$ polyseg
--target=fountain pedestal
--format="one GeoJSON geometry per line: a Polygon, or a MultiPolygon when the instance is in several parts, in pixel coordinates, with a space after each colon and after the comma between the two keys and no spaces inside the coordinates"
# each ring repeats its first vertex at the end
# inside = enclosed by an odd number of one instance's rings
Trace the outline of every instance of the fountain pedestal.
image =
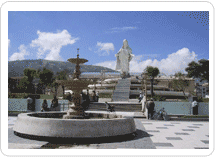
{"type": "MultiPolygon", "coordinates": [[[[72,93],[74,93],[72,102],[70,102],[69,108],[71,108],[67,111],[67,115],[65,115],[64,114],[63,119],[71,119],[80,118],[84,118],[85,115],[84,110],[84,109],[81,104],[81,93],[83,89],[87,89],[88,85],[94,82],[90,81],[91,80],[81,80],[79,77],[81,73],[79,64],[87,62],[88,60],[80,58],[79,59],[79,54],[77,54],[77,58],[72,58],[68,59],[69,62],[77,64],[76,65],[76,70],[74,75],[75,77],[74,79],[64,80],[58,80],[57,83],[59,83],[67,87],[70,87],[68,88],[74,92],[72,93]]],[[[79,52],[79,49],[78,50],[79,52]]]]}

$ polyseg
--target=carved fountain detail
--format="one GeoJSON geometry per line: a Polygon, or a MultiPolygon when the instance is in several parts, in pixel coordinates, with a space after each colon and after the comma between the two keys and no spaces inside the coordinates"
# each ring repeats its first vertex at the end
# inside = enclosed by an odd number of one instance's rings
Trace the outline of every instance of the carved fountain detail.
{"type": "Polygon", "coordinates": [[[71,58],[67,60],[70,62],[76,64],[75,75],[74,73],[75,78],[71,78],[67,80],[57,80],[57,83],[59,83],[67,87],[71,90],[72,90],[74,94],[73,96],[73,100],[71,101],[69,101],[69,110],[68,110],[66,115],[63,116],[63,119],[69,119],[84,118],[85,112],[84,114],[84,110],[81,104],[81,93],[83,89],[87,89],[88,85],[92,83],[92,81],[88,80],[81,80],[79,77],[81,73],[80,68],[80,64],[82,64],[88,62],[88,60],[81,58],[79,58],[79,47],[77,50],[77,58],[71,58]]]}

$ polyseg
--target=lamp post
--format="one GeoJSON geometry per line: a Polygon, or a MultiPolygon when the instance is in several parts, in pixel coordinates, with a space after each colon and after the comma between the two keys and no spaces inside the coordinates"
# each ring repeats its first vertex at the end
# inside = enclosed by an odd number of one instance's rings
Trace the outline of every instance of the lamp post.
{"type": "Polygon", "coordinates": [[[142,101],[142,110],[141,110],[144,114],[145,115],[147,116],[148,112],[148,109],[146,108],[147,96],[147,77],[148,77],[146,72],[145,71],[141,74],[142,82],[142,93],[144,93],[144,85],[145,87],[145,96],[142,97],[144,97],[142,101]]]}
{"type": "Polygon", "coordinates": [[[144,84],[145,87],[144,89],[142,84],[142,92],[145,88],[145,97],[146,100],[144,101],[147,101],[147,79],[148,75],[147,77],[147,72],[143,72],[141,75],[143,84],[144,84]]]}
{"type": "Polygon", "coordinates": [[[100,76],[101,80],[101,85],[102,87],[102,82],[105,78],[105,70],[101,70],[101,78],[100,76]]]}
{"type": "Polygon", "coordinates": [[[36,95],[37,93],[36,94],[37,89],[37,83],[34,83],[35,93],[36,95]]]}

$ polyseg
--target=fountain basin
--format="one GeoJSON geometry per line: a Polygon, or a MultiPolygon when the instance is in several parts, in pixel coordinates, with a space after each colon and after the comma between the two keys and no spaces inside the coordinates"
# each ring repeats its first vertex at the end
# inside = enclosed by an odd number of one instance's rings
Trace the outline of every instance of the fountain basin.
{"type": "Polygon", "coordinates": [[[130,117],[126,117],[119,115],[109,113],[105,114],[95,113],[86,113],[88,119],[62,119],[62,116],[66,114],[66,112],[36,112],[34,113],[27,113],[19,114],[16,122],[13,129],[15,133],[33,136],[45,137],[68,138],[94,138],[114,136],[124,135],[134,133],[136,130],[134,119],[130,117]]]}

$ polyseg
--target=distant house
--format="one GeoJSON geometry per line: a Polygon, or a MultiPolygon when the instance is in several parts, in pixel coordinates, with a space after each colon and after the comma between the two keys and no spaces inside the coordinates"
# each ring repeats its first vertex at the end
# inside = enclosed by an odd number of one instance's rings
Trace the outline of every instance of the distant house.
{"type": "Polygon", "coordinates": [[[195,90],[196,94],[198,97],[207,98],[209,97],[209,85],[208,81],[205,80],[201,81],[199,80],[201,79],[195,79],[195,90]]]}

